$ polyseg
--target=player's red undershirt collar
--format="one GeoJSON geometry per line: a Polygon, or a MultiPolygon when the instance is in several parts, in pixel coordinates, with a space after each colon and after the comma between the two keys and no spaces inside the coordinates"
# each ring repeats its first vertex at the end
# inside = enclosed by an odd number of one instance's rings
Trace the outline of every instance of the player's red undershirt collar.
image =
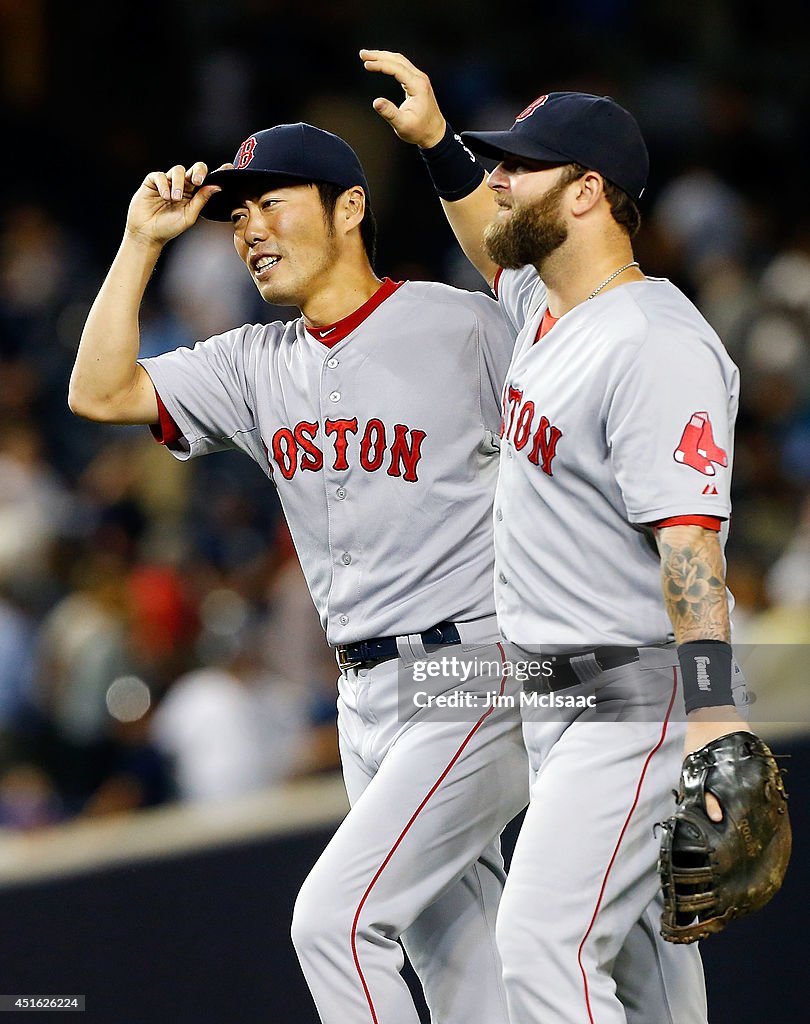
{"type": "MultiPolygon", "coordinates": [[[[534,342],[535,343],[545,336],[557,322],[561,318],[552,316],[547,308],[535,337],[534,342]]],[[[500,279],[503,272],[503,268],[498,267],[494,277],[492,287],[494,293],[497,299],[500,279]]]]}
{"type": "Polygon", "coordinates": [[[554,326],[560,318],[552,316],[547,308],[536,333],[535,339],[535,343],[544,337],[554,326]]]}
{"type": "Polygon", "coordinates": [[[405,282],[401,281],[396,282],[386,276],[377,290],[365,303],[352,313],[333,324],[315,328],[306,326],[307,333],[329,349],[341,341],[360,325],[375,309],[401,286],[405,282]]]}

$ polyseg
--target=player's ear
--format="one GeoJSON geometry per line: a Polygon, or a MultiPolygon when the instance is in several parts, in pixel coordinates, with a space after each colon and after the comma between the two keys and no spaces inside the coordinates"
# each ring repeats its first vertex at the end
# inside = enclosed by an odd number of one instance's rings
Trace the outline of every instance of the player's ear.
{"type": "Polygon", "coordinates": [[[604,181],[601,175],[595,171],[588,170],[581,177],[576,179],[574,183],[574,194],[573,205],[575,214],[582,215],[594,207],[604,195],[604,181]]]}
{"type": "Polygon", "coordinates": [[[336,211],[338,228],[347,233],[354,228],[359,226],[364,217],[366,200],[363,188],[358,185],[347,189],[339,198],[336,211]]]}

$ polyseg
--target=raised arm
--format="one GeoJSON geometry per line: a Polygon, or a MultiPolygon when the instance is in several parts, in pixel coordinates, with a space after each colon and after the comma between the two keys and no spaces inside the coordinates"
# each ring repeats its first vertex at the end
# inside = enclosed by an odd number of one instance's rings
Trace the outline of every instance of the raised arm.
{"type": "Polygon", "coordinates": [[[153,423],[158,421],[158,407],[154,388],[147,373],[137,362],[140,341],[139,311],[147,284],[165,244],[195,223],[207,200],[219,189],[216,185],[199,188],[207,172],[206,166],[199,162],[188,168],[178,165],[167,172],[153,172],[148,175],[130,203],[124,236],[117,254],[89,313],[82,335],[70,381],[68,404],[75,414],[95,421],[114,423],[153,423]]]}
{"type": "MultiPolygon", "coordinates": [[[[396,79],[404,91],[406,99],[399,105],[382,96],[374,100],[373,106],[377,113],[390,124],[397,135],[404,141],[418,146],[425,151],[435,150],[445,139],[447,124],[437,102],[429,77],[401,54],[388,51],[362,49],[360,55],[366,70],[386,74],[396,79]]],[[[482,243],[482,236],[485,226],[492,221],[497,210],[493,193],[483,180],[470,194],[453,201],[441,198],[443,209],[460,245],[470,261],[491,286],[498,268],[485,253],[482,243]]]]}

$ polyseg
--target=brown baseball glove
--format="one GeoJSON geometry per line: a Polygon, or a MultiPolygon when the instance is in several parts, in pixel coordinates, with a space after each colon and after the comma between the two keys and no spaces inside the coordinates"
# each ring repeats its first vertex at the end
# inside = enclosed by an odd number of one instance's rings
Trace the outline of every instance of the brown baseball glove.
{"type": "Polygon", "coordinates": [[[662,824],[663,833],[658,867],[665,899],[660,932],[666,940],[676,943],[692,943],[722,930],[734,918],[744,916],[763,907],[781,887],[791,853],[791,830],[782,775],[768,746],[752,733],[741,731],[721,737],[685,757],[675,814],[662,824]],[[717,824],[705,813],[705,791],[713,793],[722,807],[723,819],[717,824]]]}

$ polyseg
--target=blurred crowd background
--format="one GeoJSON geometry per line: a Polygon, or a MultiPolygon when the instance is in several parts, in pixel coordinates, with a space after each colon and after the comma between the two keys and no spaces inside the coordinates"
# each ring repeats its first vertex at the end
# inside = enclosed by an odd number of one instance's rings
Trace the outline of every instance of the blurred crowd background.
{"type": "MultiPolygon", "coordinates": [[[[530,15],[480,1],[334,4],[316,0],[293,9],[277,0],[167,0],[156,8],[121,0],[115,3],[0,0],[0,121],[6,150],[0,187],[0,828],[21,829],[178,800],[221,800],[286,778],[335,769],[335,671],[272,488],[257,466],[231,453],[179,465],[140,428],[105,428],[73,418],[66,405],[67,383],[84,318],[118,244],[129,198],[149,170],[204,158],[212,166],[232,157],[244,136],[278,122],[308,120],[350,140],[366,166],[380,229],[377,272],[396,278],[430,278],[478,289],[451,237],[416,153],[396,140],[370,108],[375,95],[397,96],[396,86],[365,74],[356,54],[361,45],[402,50],[427,71],[454,127],[505,127],[538,93],[567,88],[612,95],[636,113],[649,143],[652,169],[636,251],[646,274],[668,277],[685,290],[720,334],[743,373],[728,561],[739,639],[810,643],[810,213],[803,190],[810,149],[809,5],[783,0],[778,19],[734,0],[702,0],[700,4],[590,0],[538,3],[530,15]]],[[[246,322],[293,316],[292,310],[267,310],[233,253],[228,226],[202,223],[165,251],[143,309],[143,354],[155,354],[246,322]]]]}

